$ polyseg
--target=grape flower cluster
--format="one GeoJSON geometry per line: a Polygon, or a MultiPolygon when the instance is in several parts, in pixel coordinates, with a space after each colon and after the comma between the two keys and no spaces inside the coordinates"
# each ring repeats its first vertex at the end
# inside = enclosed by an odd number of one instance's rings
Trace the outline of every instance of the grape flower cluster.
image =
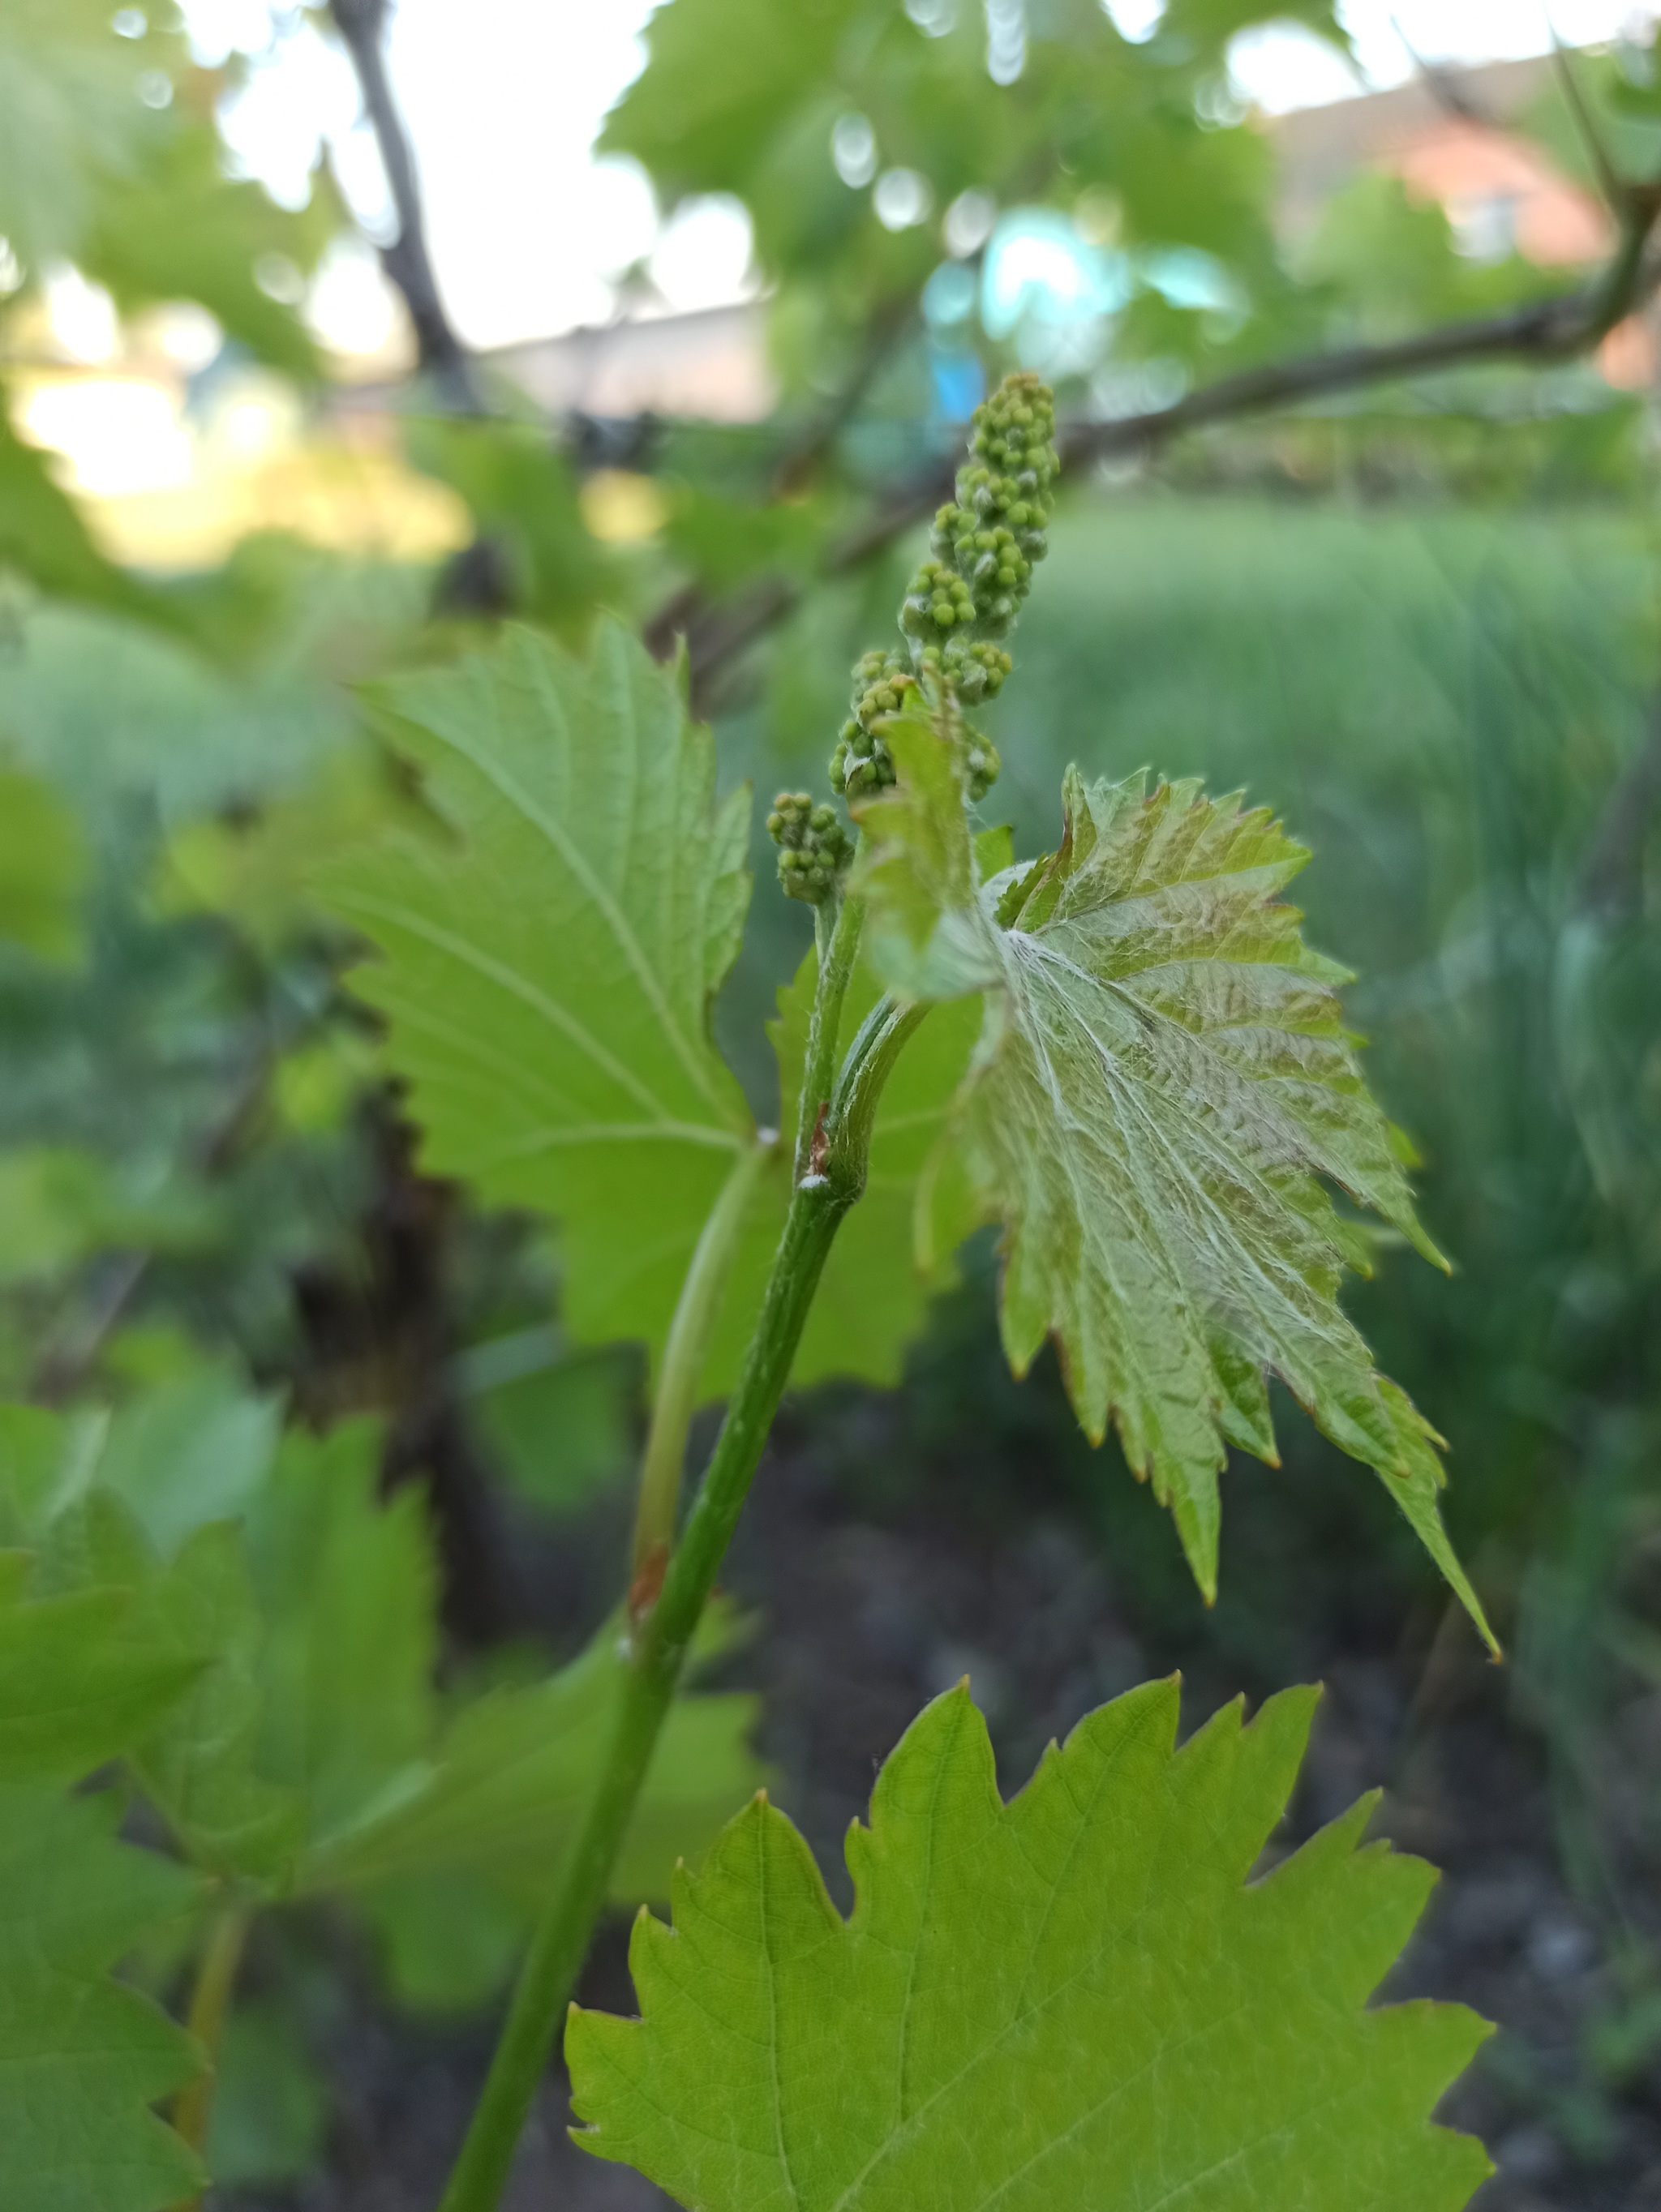
{"type": "Polygon", "coordinates": [[[770,835],[779,846],[778,876],[787,895],[818,906],[825,899],[852,859],[853,843],[833,806],[813,802],[809,793],[779,793],[765,823],[770,835]]]}
{"type": "MultiPolygon", "coordinates": [[[[1057,470],[1053,395],[1035,374],[1010,374],[974,414],[970,453],[956,480],[955,497],[936,512],[929,552],[909,583],[900,612],[901,648],[867,652],[855,665],[850,715],[843,726],[829,769],[833,791],[852,802],[895,783],[895,767],[881,734],[885,720],[912,703],[942,710],[949,718],[970,799],[979,800],[995,782],[1001,767],[996,748],[962,713],[997,695],[1013,665],[1002,642],[1030,589],[1035,564],[1044,556],[1057,470]]],[[[834,809],[802,794],[780,793],[766,823],[779,848],[779,878],[788,895],[818,905],[829,896],[852,858],[852,844],[834,809]]]]}
{"type": "MultiPolygon", "coordinates": [[[[957,477],[956,496],[936,514],[929,553],[910,582],[899,616],[907,650],[867,653],[855,666],[851,715],[843,726],[830,767],[832,788],[853,799],[894,781],[893,765],[879,733],[882,719],[899,709],[910,688],[951,696],[963,708],[996,696],[1011,668],[1011,657],[1001,643],[1031,586],[1034,565],[1044,556],[1057,468],[1052,396],[1036,374],[1013,374],[975,413],[970,456],[957,477]]],[[[996,779],[1000,764],[995,746],[965,721],[961,726],[968,793],[977,800],[996,779]]]]}

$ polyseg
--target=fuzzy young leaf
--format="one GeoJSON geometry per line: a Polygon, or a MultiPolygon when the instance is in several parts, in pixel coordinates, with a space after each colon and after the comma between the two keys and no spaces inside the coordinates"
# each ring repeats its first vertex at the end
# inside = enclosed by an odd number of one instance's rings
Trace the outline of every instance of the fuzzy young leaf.
{"type": "Polygon", "coordinates": [[[1247,1879],[1287,1801],[1305,1741],[1314,1693],[1285,1692],[1243,1729],[1237,1704],[1174,1753],[1178,1692],[1171,1681],[1135,1690],[1086,1718],[1009,1805],[1001,1802],[986,1727],[963,1686],[928,1707],[881,1770],[867,1828],[855,1825],[847,1844],[856,1907],[843,1922],[798,1832],[760,1798],[727,1827],[701,1872],[677,1876],[672,1929],[642,1914],[630,1957],[644,2018],[633,2022],[574,2009],[565,2043],[585,2148],[630,2164],[700,2212],[914,2212],[922,2206],[1118,2212],[1179,2203],[1208,2212],[1285,2212],[1293,2206],[1375,2212],[1457,2212],[1491,2169],[1478,2142],[1428,2124],[1431,2110],[1488,2032],[1463,2007],[1420,2002],[1368,2009],[1366,2001],[1413,1930],[1434,1875],[1423,1863],[1360,1841],[1372,1804],[1366,1800],[1256,1883],[1247,1879]]]}
{"type": "Polygon", "coordinates": [[[1231,1443],[1275,1461],[1267,1376],[1280,1374],[1332,1441],[1375,1469],[1487,1636],[1481,1608],[1441,1528],[1435,1434],[1397,1387],[1382,1376],[1337,1301],[1343,1266],[1367,1267],[1366,1237],[1335,1212],[1322,1178],[1375,1209],[1432,1259],[1383,1116],[1365,1088],[1334,992],[1346,973],[1302,945],[1297,912],[1275,896],[1309,857],[1264,811],[1206,799],[1196,784],[1091,783],[1068,771],[1062,845],[1050,859],[977,890],[953,749],[918,717],[886,732],[899,787],[858,810],[869,839],[873,952],[894,990],[922,1000],[985,991],[987,1024],[959,1104],[961,1138],[989,1210],[1005,1224],[1002,1338],[1018,1374],[1050,1333],[1058,1340],[1074,1409],[1092,1439],[1113,1419],[1130,1464],[1172,1508],[1192,1569],[1208,1598],[1214,1593],[1220,1511],[1217,1478],[1231,1443]]]}
{"type": "Polygon", "coordinates": [[[76,1798],[33,1787],[0,1787],[0,2130],[7,2212],[160,2212],[194,2196],[203,2179],[197,2160],[149,2106],[192,2075],[199,2062],[196,2045],[149,2000],[109,1979],[110,1968],[154,1927],[189,1907],[194,1887],[187,1875],[157,1855],[116,1842],[113,1832],[122,1808],[114,1792],[76,1798]]]}

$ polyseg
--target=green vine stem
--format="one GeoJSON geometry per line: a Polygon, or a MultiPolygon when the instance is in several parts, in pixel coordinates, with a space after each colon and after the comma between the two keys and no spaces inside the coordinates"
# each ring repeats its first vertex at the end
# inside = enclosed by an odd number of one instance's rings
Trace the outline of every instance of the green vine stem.
{"type": "Polygon", "coordinates": [[[630,1607],[637,1614],[653,1603],[674,1535],[687,1437],[710,1340],[749,1205],[761,1171],[773,1154],[774,1143],[757,1139],[740,1153],[704,1224],[686,1275],[669,1331],[641,1470],[633,1541],[630,1607]]]}
{"type": "MultiPolygon", "coordinates": [[[[216,2082],[219,2054],[227,2013],[249,1929],[250,1915],[243,1906],[225,1905],[214,1914],[208,1925],[188,2009],[187,2027],[204,2051],[204,2069],[180,2090],[173,2101],[172,2118],[175,2130],[198,2156],[204,2150],[216,2082]]],[[[203,2200],[199,2194],[177,2212],[198,2212],[203,2200]]]]}
{"type": "MultiPolygon", "coordinates": [[[[495,2212],[519,2138],[551,2054],[561,2014],[580,1970],[689,1647],[741,1510],[787,1381],[826,1257],[843,1218],[861,1194],[875,1099],[897,1052],[923,1012],[883,1003],[862,1027],[819,1132],[818,1167],[796,1184],[754,1334],[697,1500],[668,1565],[658,1603],[641,1620],[630,1650],[606,1757],[558,1884],[531,1942],[485,2084],[441,2203],[441,2212],[495,2212]]],[[[851,969],[858,917],[847,923],[846,967],[851,969]]],[[[821,998],[836,988],[834,958],[821,975],[821,998]]]]}
{"type": "Polygon", "coordinates": [[[864,899],[843,891],[836,901],[833,922],[828,904],[816,910],[816,936],[818,961],[818,981],[812,1013],[801,1082],[794,1172],[798,1182],[812,1172],[814,1138],[818,1133],[820,1109],[827,1106],[831,1092],[843,1006],[857,956],[864,913],[864,899]]]}

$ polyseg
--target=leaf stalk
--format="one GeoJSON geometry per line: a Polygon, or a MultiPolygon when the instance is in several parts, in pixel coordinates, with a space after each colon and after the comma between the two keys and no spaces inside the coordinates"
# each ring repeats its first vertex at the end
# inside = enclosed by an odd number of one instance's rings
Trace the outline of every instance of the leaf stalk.
{"type": "Polygon", "coordinates": [[[844,890],[837,901],[834,922],[828,921],[828,909],[821,907],[816,917],[818,958],[818,972],[801,1081],[794,1159],[794,1180],[799,1183],[812,1171],[812,1153],[821,1112],[830,1102],[843,1006],[856,960],[865,912],[864,897],[844,890]]]}
{"type": "MultiPolygon", "coordinates": [[[[200,2156],[205,2147],[217,2078],[219,2055],[226,2018],[252,1919],[246,1906],[228,1904],[216,1911],[207,1926],[186,2022],[204,2053],[204,2069],[177,2094],[171,2115],[175,2130],[191,2149],[200,2156]]],[[[199,2194],[178,2209],[178,2212],[198,2212],[203,2201],[199,2194]]]]}
{"type": "Polygon", "coordinates": [[[701,1231],[671,1323],[641,1469],[632,1550],[630,1607],[636,1613],[650,1606],[675,1534],[687,1437],[715,1322],[754,1188],[775,1147],[758,1138],[741,1152],[701,1231]]]}

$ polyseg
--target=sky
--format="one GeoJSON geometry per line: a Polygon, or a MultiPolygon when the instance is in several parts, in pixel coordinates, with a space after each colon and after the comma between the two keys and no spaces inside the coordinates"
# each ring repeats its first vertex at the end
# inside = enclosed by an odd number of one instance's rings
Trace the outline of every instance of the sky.
{"type": "MultiPolygon", "coordinates": [[[[606,110],[643,64],[647,0],[393,0],[388,61],[421,170],[434,264],[453,320],[466,343],[481,349],[609,319],[618,272],[643,258],[669,305],[690,309],[743,296],[748,258],[748,229],[733,204],[705,202],[662,225],[646,179],[630,162],[594,161],[591,146],[606,110]]],[[[344,56],[271,0],[180,0],[199,59],[216,64],[237,49],[254,58],[247,82],[222,118],[240,164],[289,201],[302,195],[321,140],[329,141],[344,186],[371,237],[388,222],[386,185],[344,56]]],[[[1543,0],[1348,0],[1340,10],[1355,42],[1362,81],[1329,48],[1290,26],[1244,34],[1230,52],[1232,73],[1244,96],[1276,112],[1404,80],[1415,61],[1475,61],[1545,51],[1551,33],[1543,0]]],[[[371,252],[352,243],[337,248],[314,292],[311,309],[322,337],[344,351],[372,352],[385,340],[393,310],[371,252]]],[[[1609,38],[1647,13],[1638,0],[1553,0],[1551,20],[1570,44],[1609,38]]],[[[1146,36],[1156,27],[1161,0],[1104,0],[1127,36],[1146,36]]]]}

